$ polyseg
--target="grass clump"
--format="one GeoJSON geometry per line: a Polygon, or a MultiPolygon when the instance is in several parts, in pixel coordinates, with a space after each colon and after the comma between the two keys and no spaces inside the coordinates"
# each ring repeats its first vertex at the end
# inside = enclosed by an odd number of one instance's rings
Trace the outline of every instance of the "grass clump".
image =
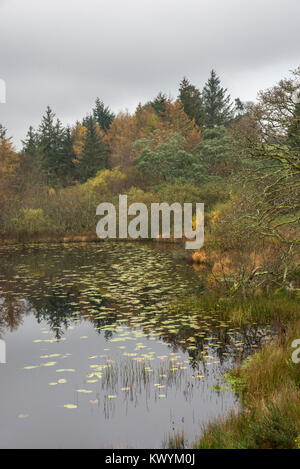
{"type": "Polygon", "coordinates": [[[300,338],[300,320],[287,327],[286,331],[272,342],[265,345],[260,352],[253,356],[230,374],[229,382],[243,385],[233,389],[239,392],[243,406],[238,413],[231,413],[227,418],[218,420],[208,425],[201,436],[193,445],[197,448],[241,448],[248,449],[252,448],[273,449],[296,449],[300,447],[300,365],[292,362],[292,354],[294,350],[291,344],[296,338],[300,338]]]}
{"type": "Polygon", "coordinates": [[[261,325],[267,325],[272,323],[281,324],[286,324],[299,318],[300,297],[298,291],[287,291],[283,294],[275,293],[269,295],[265,294],[246,296],[225,296],[217,297],[213,292],[205,292],[201,295],[182,299],[172,305],[172,309],[176,312],[184,311],[190,313],[201,313],[217,315],[223,320],[239,326],[248,324],[257,323],[261,325]]]}

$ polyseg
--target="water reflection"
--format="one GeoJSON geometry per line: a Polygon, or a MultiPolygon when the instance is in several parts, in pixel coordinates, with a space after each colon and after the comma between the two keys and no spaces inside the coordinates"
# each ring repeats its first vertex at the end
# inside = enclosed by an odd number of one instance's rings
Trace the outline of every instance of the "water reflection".
{"type": "Polygon", "coordinates": [[[206,312],[195,311],[187,313],[170,308],[170,304],[176,299],[201,293],[203,287],[201,278],[181,259],[181,251],[156,248],[150,245],[127,243],[102,243],[95,245],[10,247],[1,249],[0,294],[0,337],[5,338],[9,347],[8,366],[0,369],[0,377],[6,384],[1,390],[0,410],[1,414],[0,443],[1,447],[93,447],[127,445],[131,447],[158,447],[173,424],[184,424],[185,434],[192,438],[194,432],[199,433],[200,424],[232,407],[237,399],[228,391],[218,392],[213,388],[234,360],[243,358],[266,339],[268,330],[257,325],[237,328],[206,312]],[[26,419],[26,434],[20,428],[17,413],[30,416],[26,419]],[[37,429],[35,419],[43,415],[42,433],[37,429]],[[87,431],[74,435],[73,425],[78,425],[87,431]],[[41,408],[41,395],[47,401],[41,408]]]}

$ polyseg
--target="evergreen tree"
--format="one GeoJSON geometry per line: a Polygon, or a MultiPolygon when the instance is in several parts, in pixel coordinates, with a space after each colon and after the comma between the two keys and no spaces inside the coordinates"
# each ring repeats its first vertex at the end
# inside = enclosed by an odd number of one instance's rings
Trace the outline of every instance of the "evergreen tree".
{"type": "Polygon", "coordinates": [[[232,140],[230,136],[227,132],[226,127],[222,126],[217,126],[213,128],[207,128],[203,133],[203,139],[197,148],[201,153],[206,168],[210,176],[218,176],[225,177],[231,174],[233,166],[234,167],[232,155],[232,140]]]}
{"type": "Polygon", "coordinates": [[[102,140],[100,136],[96,125],[92,116],[86,118],[85,123],[86,131],[84,137],[84,142],[81,156],[77,165],[79,181],[83,182],[92,177],[96,175],[97,172],[106,166],[108,151],[107,146],[102,140]]]}
{"type": "Polygon", "coordinates": [[[233,117],[231,100],[230,95],[227,95],[227,89],[222,88],[220,84],[220,78],[215,74],[217,73],[212,69],[210,77],[204,87],[202,95],[203,99],[205,115],[205,127],[212,128],[219,125],[226,125],[233,117]]]}
{"type": "Polygon", "coordinates": [[[6,134],[6,129],[2,126],[4,125],[0,124],[0,140],[4,139],[6,134]]]}
{"type": "Polygon", "coordinates": [[[203,104],[200,91],[193,85],[189,81],[185,76],[180,84],[178,100],[183,106],[185,112],[190,119],[195,121],[196,124],[200,126],[204,124],[204,111],[203,104]]]}
{"type": "Polygon", "coordinates": [[[207,176],[200,153],[194,149],[190,151],[186,150],[186,139],[178,133],[170,133],[166,136],[157,131],[147,137],[136,141],[133,145],[133,150],[136,155],[134,162],[140,172],[144,177],[153,181],[171,183],[177,182],[186,183],[195,183],[206,182],[207,176]]]}
{"type": "Polygon", "coordinates": [[[59,167],[61,163],[64,132],[61,122],[57,119],[55,123],[55,115],[48,105],[45,115],[43,116],[41,124],[39,128],[39,148],[41,155],[41,164],[47,176],[48,182],[50,184],[56,184],[60,171],[59,167]]]}
{"type": "Polygon", "coordinates": [[[105,107],[104,103],[98,98],[97,98],[95,103],[95,107],[92,112],[94,120],[102,129],[102,130],[107,131],[112,123],[115,117],[115,116],[108,107],[105,107]]]}
{"type": "Polygon", "coordinates": [[[167,101],[167,98],[165,94],[160,91],[157,96],[151,103],[151,104],[153,108],[157,114],[163,114],[163,113],[165,110],[165,105],[167,101]]]}
{"type": "Polygon", "coordinates": [[[22,141],[23,148],[22,149],[23,154],[34,156],[36,156],[36,155],[38,151],[38,138],[37,134],[32,126],[30,126],[26,136],[26,139],[22,141]]]}
{"type": "Polygon", "coordinates": [[[8,142],[10,142],[12,139],[12,137],[7,137],[7,130],[1,123],[0,126],[0,141],[4,140],[4,139],[8,142]]]}
{"type": "Polygon", "coordinates": [[[240,116],[244,115],[245,111],[245,107],[244,103],[239,99],[241,98],[236,98],[234,101],[234,112],[236,116],[236,117],[240,117],[240,116]]]}
{"type": "Polygon", "coordinates": [[[26,192],[28,189],[28,187],[33,187],[37,189],[41,187],[48,182],[45,177],[45,172],[41,165],[41,156],[39,144],[39,136],[32,126],[30,126],[27,133],[25,140],[22,140],[21,163],[21,172],[23,176],[20,182],[20,192],[26,192]]]}
{"type": "Polygon", "coordinates": [[[74,162],[76,158],[76,155],[74,149],[74,138],[71,129],[68,125],[64,131],[62,143],[60,163],[57,174],[59,178],[64,185],[71,183],[73,180],[75,172],[75,166],[74,162]]]}

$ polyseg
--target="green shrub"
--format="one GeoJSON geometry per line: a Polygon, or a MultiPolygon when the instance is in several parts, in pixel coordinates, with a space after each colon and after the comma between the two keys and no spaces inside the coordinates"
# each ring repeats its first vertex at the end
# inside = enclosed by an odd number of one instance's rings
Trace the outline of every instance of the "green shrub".
{"type": "Polygon", "coordinates": [[[255,447],[259,448],[274,449],[295,449],[295,442],[298,432],[294,421],[293,421],[287,416],[282,413],[282,409],[275,405],[270,405],[265,415],[261,418],[253,422],[252,427],[253,436],[255,447]]]}
{"type": "Polygon", "coordinates": [[[39,208],[40,209],[26,208],[21,208],[17,216],[11,220],[17,232],[23,232],[31,234],[34,233],[39,233],[47,231],[49,228],[49,219],[45,215],[43,209],[39,208]]]}

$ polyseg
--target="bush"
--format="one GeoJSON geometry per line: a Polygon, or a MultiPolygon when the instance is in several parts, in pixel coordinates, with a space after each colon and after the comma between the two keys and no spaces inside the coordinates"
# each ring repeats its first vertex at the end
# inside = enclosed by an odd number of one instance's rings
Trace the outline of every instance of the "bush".
{"type": "Polygon", "coordinates": [[[264,449],[295,449],[295,442],[298,432],[295,423],[286,416],[282,414],[282,410],[276,405],[270,405],[265,415],[260,419],[259,419],[252,424],[252,428],[255,447],[264,449]]]}
{"type": "Polygon", "coordinates": [[[21,208],[17,216],[11,220],[16,232],[23,232],[31,234],[45,232],[49,227],[49,219],[45,215],[43,209],[21,208]]]}

